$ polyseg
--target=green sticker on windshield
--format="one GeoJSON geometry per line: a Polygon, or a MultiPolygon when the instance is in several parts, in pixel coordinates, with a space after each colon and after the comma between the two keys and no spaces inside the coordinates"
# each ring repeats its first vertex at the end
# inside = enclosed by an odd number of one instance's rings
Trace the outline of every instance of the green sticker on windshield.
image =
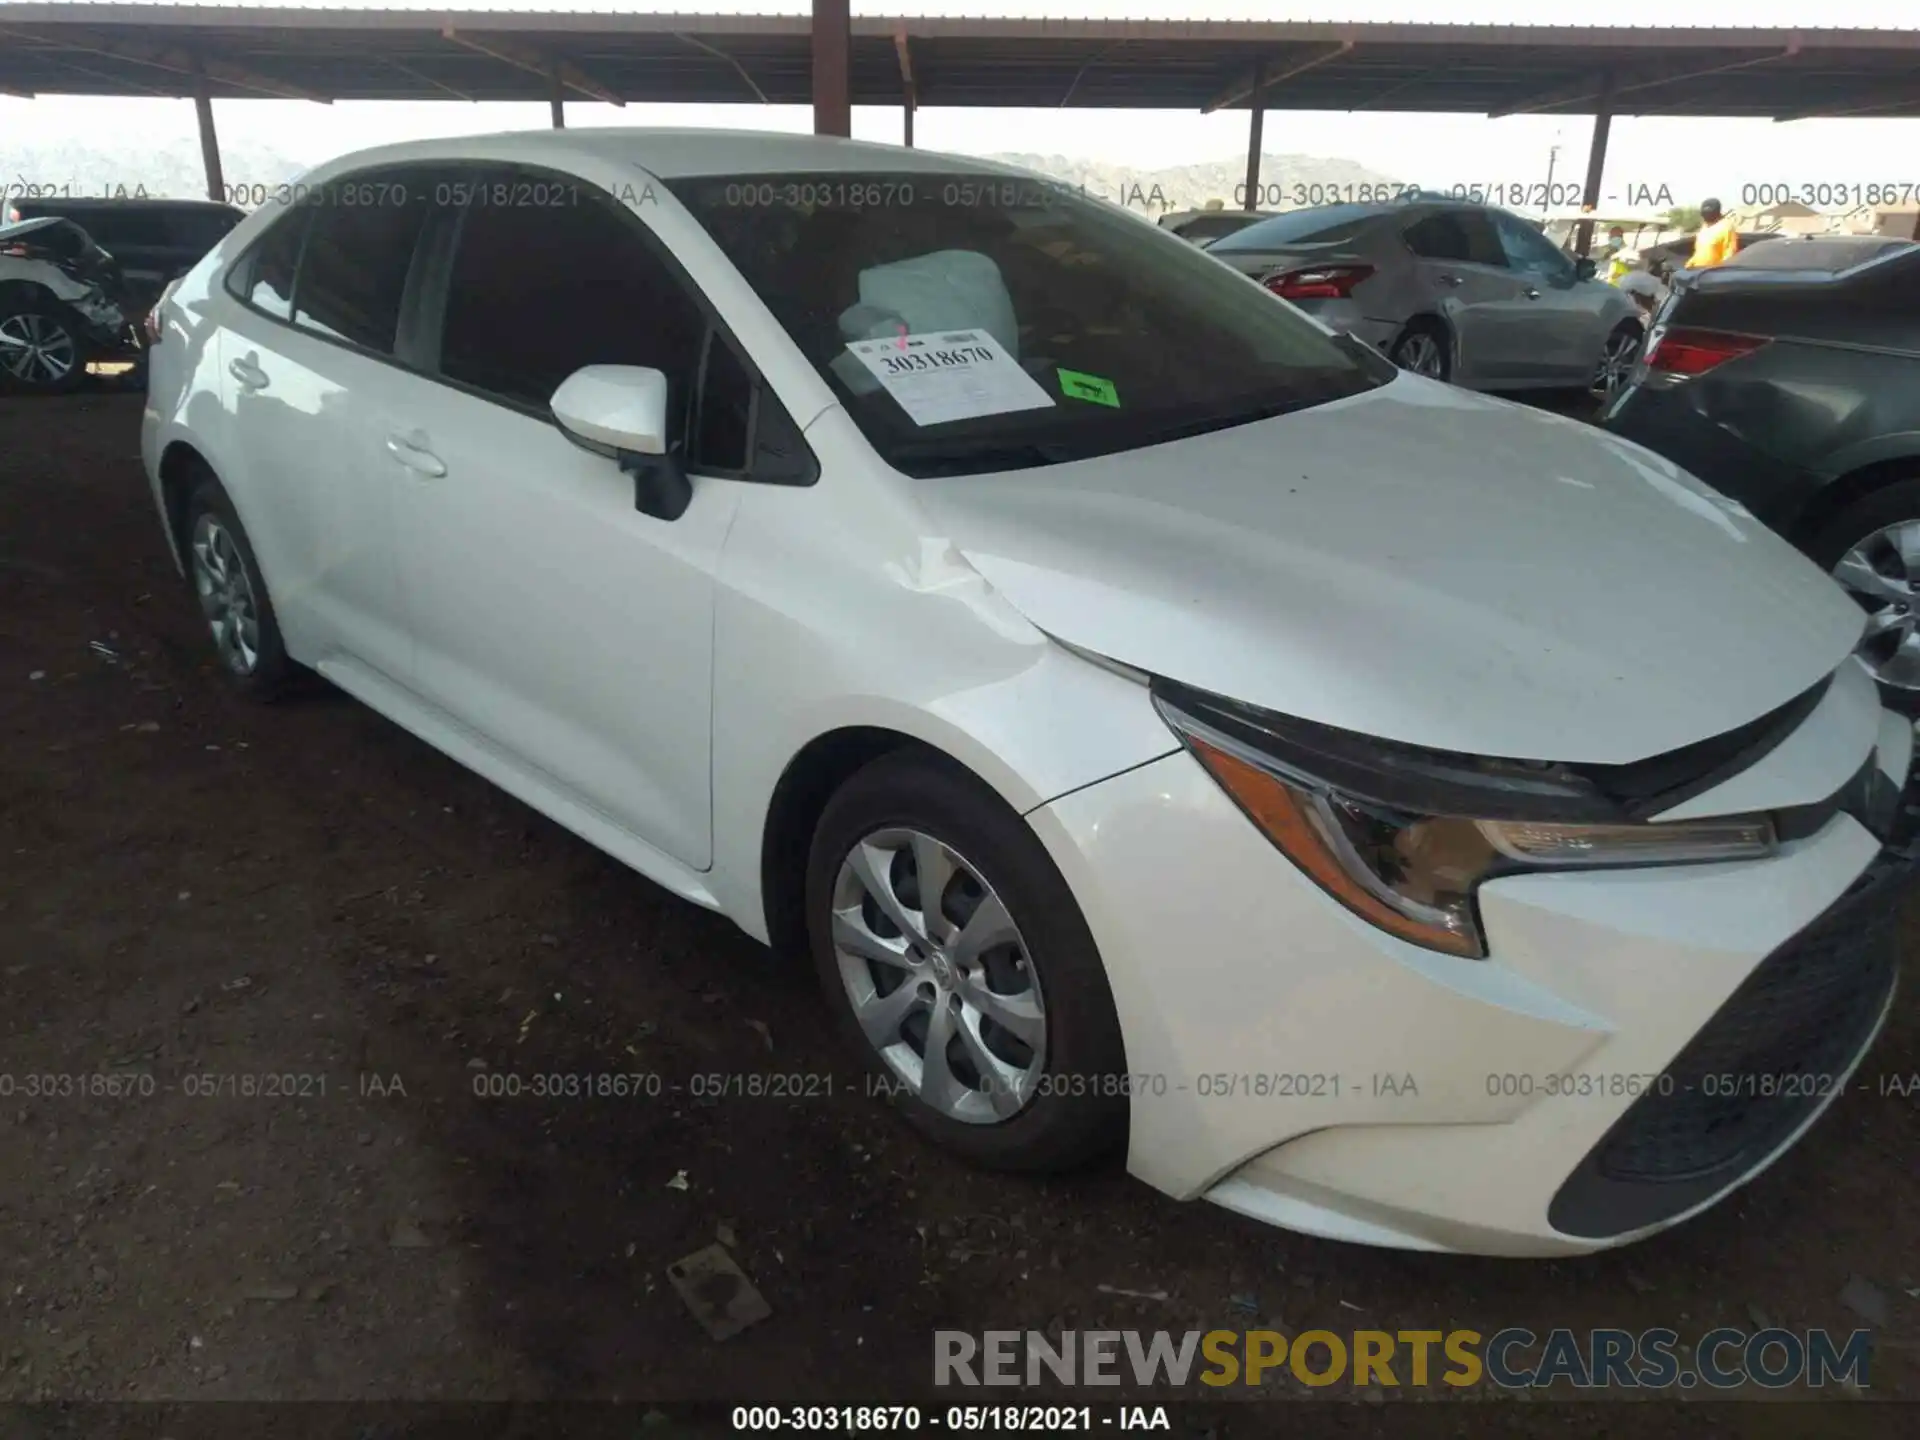
{"type": "Polygon", "coordinates": [[[1057,370],[1061,391],[1066,396],[1117,408],[1120,404],[1115,385],[1111,381],[1104,378],[1063,368],[1057,370]]]}

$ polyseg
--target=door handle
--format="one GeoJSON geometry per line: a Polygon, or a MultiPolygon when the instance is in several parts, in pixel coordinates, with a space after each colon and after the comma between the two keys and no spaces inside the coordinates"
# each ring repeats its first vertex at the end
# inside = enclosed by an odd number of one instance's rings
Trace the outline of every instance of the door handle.
{"type": "Polygon", "coordinates": [[[1523,292],[1525,297],[1531,300],[1536,300],[1541,297],[1541,291],[1537,288],[1530,286],[1523,292]]]}
{"type": "Polygon", "coordinates": [[[1451,287],[1457,287],[1463,284],[1463,279],[1459,275],[1453,274],[1442,274],[1438,277],[1440,282],[1451,287]]]}
{"type": "Polygon", "coordinates": [[[257,365],[257,357],[250,352],[247,356],[233,360],[228,367],[230,375],[246,390],[251,391],[268,387],[270,377],[257,365]]]}
{"type": "Polygon", "coordinates": [[[423,475],[436,478],[444,476],[447,472],[446,464],[427,447],[426,436],[417,431],[409,435],[389,435],[385,442],[386,451],[402,465],[423,475]]]}

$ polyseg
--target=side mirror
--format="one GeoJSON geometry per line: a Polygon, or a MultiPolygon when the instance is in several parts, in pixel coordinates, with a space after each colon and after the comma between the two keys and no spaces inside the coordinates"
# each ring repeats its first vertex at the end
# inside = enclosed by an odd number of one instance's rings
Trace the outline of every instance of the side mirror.
{"type": "Polygon", "coordinates": [[[616,459],[623,471],[634,478],[636,510],[660,519],[676,520],[689,505],[693,489],[677,457],[667,451],[669,385],[664,374],[655,368],[592,364],[571,374],[554,393],[549,406],[563,433],[581,446],[616,459]]]}
{"type": "Polygon", "coordinates": [[[1575,260],[1574,267],[1575,280],[1584,281],[1594,279],[1597,273],[1597,262],[1591,257],[1580,257],[1575,260]]]}

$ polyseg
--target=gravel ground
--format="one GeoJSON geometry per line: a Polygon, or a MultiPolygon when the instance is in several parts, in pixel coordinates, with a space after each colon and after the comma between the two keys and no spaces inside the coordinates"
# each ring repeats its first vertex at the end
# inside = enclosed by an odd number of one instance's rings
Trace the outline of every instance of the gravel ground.
{"type": "MultiPolygon", "coordinates": [[[[325,686],[271,709],[241,703],[219,684],[184,585],[172,571],[137,463],[138,397],[97,394],[0,405],[0,1072],[16,1077],[0,1121],[0,1400],[928,1399],[933,1328],[1228,1328],[1673,1327],[1687,1337],[1719,1324],[1856,1327],[1861,1281],[1880,1301],[1873,1392],[1920,1399],[1920,1222],[1913,1207],[1920,1099],[1856,1089],[1774,1170],[1708,1216],[1625,1252],[1547,1264],[1374,1252],[1269,1230],[1206,1206],[1174,1204],[1116,1172],[1046,1183],[974,1173],[925,1148],[861,1089],[835,1049],[809,973],[648,883],[325,686]],[[725,1342],[708,1338],[665,1278],[669,1263],[720,1239],[770,1302],[771,1316],[725,1342]],[[611,1072],[661,1077],[660,1094],[555,1100],[478,1098],[498,1077],[611,1072]],[[817,1076],[802,1098],[693,1097],[696,1075],[817,1076]],[[19,1076],[125,1075],[130,1093],[25,1097],[19,1076]],[[287,1077],[250,1095],[231,1076],[287,1077]]],[[[1826,1434],[1870,1423],[1891,1435],[1910,1410],[1855,1401],[1823,1406],[1609,1408],[1609,1429],[1826,1434]]],[[[1596,1433],[1571,1405],[1477,1405],[1470,1431],[1596,1433]]],[[[1920,1072],[1920,1024],[1909,992],[1861,1080],[1920,1072]]]]}

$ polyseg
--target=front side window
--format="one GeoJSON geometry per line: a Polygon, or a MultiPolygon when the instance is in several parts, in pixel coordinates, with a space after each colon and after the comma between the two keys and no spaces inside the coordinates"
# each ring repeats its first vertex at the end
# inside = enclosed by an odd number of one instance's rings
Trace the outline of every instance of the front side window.
{"type": "Polygon", "coordinates": [[[1518,217],[1503,211],[1493,213],[1492,219],[1506,260],[1512,270],[1556,281],[1571,280],[1572,267],[1565,255],[1540,232],[1518,217]]]}
{"type": "Polygon", "coordinates": [[[1356,342],[1340,340],[1186,242],[1126,212],[1015,176],[913,172],[688,178],[671,186],[838,395],[867,438],[888,462],[912,475],[960,474],[1052,463],[1126,450],[1252,421],[1370,389],[1391,379],[1394,371],[1356,342]]]}
{"type": "Polygon", "coordinates": [[[462,218],[448,288],[439,369],[449,379],[543,413],[559,384],[587,364],[615,364],[655,368],[667,375],[673,413],[684,415],[706,332],[705,318],[662,261],[648,250],[613,206],[583,192],[576,203],[545,206],[488,203],[489,187],[479,185],[462,218]]]}
{"type": "Polygon", "coordinates": [[[394,347],[408,272],[431,198],[424,185],[369,177],[330,182],[312,203],[313,215],[299,271],[294,324],[381,354],[390,354],[394,347]]]}

